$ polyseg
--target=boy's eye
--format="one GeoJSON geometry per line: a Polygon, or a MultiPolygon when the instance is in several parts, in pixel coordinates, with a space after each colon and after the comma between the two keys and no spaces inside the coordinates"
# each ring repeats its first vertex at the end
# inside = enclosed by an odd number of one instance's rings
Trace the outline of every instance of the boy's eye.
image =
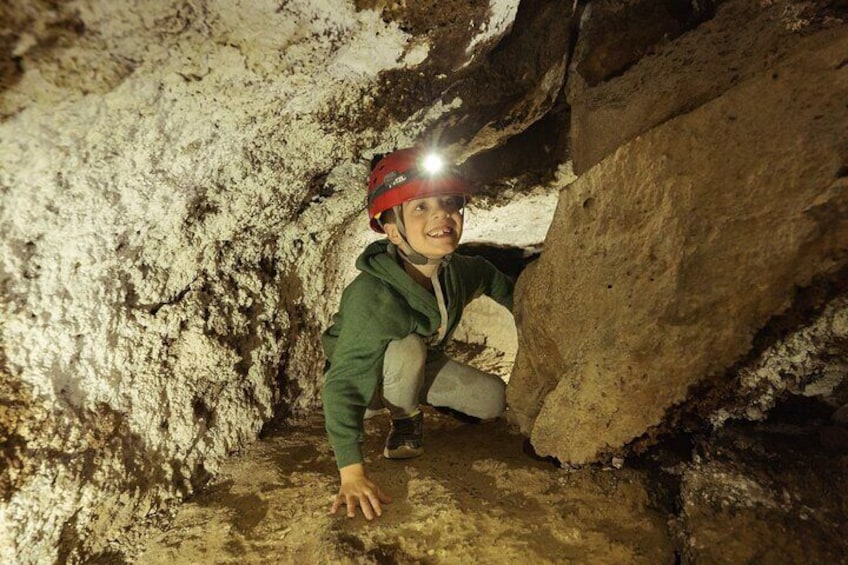
{"type": "Polygon", "coordinates": [[[455,196],[445,198],[444,205],[448,210],[454,211],[459,210],[462,206],[462,199],[455,196]]]}

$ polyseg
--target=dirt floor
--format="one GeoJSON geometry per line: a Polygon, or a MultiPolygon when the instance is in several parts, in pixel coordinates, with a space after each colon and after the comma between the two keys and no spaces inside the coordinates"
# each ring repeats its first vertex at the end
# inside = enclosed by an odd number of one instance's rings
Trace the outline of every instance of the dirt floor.
{"type": "Polygon", "coordinates": [[[212,486],[179,508],[168,528],[151,538],[137,562],[146,564],[223,563],[501,563],[528,560],[534,563],[675,563],[675,553],[668,531],[668,511],[656,506],[648,494],[646,474],[630,469],[562,469],[524,453],[524,437],[511,432],[503,421],[471,425],[428,410],[425,427],[425,456],[411,461],[387,461],[380,456],[388,425],[387,418],[377,417],[367,422],[366,461],[369,474],[395,498],[379,519],[368,523],[359,513],[355,519],[327,515],[339,482],[320,416],[273,433],[228,462],[212,486]]]}

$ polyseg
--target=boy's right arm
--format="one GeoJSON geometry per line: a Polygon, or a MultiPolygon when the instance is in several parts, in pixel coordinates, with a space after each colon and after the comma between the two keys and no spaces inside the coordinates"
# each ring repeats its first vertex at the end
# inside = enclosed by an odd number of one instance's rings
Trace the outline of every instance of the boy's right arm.
{"type": "Polygon", "coordinates": [[[353,518],[358,506],[367,520],[382,515],[382,505],[390,502],[391,498],[366,476],[361,452],[362,422],[369,394],[373,394],[373,386],[366,386],[369,380],[379,381],[379,375],[375,375],[355,361],[363,359],[361,353],[348,358],[345,354],[354,352],[356,347],[362,347],[368,339],[357,340],[358,344],[354,345],[347,330],[342,330],[333,363],[325,378],[323,399],[326,427],[339,469],[340,487],[330,510],[334,515],[342,505],[346,506],[347,516],[353,518]]]}
{"type": "Polygon", "coordinates": [[[335,381],[335,385],[325,388],[324,410],[327,428],[339,468],[340,488],[329,513],[335,514],[342,505],[346,506],[348,518],[354,517],[358,505],[366,519],[370,520],[382,514],[382,504],[391,502],[391,498],[366,476],[363,461],[359,439],[362,433],[361,428],[362,417],[360,413],[365,408],[354,398],[360,398],[353,390],[335,381]],[[341,429],[344,439],[339,439],[341,429]],[[343,402],[346,397],[349,403],[343,402]]]}
{"type": "Polygon", "coordinates": [[[346,504],[348,515],[353,517],[357,503],[368,520],[382,513],[381,503],[387,503],[390,499],[379,487],[366,477],[361,450],[362,424],[365,410],[378,385],[382,370],[382,360],[386,345],[390,340],[407,335],[411,330],[409,316],[386,315],[397,311],[397,305],[392,303],[393,297],[377,294],[365,284],[346,289],[340,308],[343,321],[333,352],[332,364],[325,378],[323,397],[326,428],[333,448],[340,474],[341,486],[331,511],[335,513],[342,504],[346,504]]]}
{"type": "Polygon", "coordinates": [[[344,291],[338,314],[339,331],[332,349],[331,365],[325,376],[322,396],[326,428],[339,469],[363,461],[361,446],[363,430],[362,424],[365,411],[380,380],[382,365],[382,357],[386,344],[391,338],[381,324],[375,324],[372,316],[374,300],[369,298],[371,287],[358,278],[344,291]]]}

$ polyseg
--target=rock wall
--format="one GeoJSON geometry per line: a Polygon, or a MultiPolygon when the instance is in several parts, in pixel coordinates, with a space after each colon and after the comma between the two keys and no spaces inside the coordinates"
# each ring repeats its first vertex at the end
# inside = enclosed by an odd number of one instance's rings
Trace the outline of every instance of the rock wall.
{"type": "Polygon", "coordinates": [[[674,470],[681,478],[679,497],[680,514],[669,523],[684,563],[760,563],[845,562],[847,527],[845,517],[847,500],[843,486],[848,475],[848,457],[825,450],[801,430],[737,429],[731,425],[719,431],[709,444],[699,446],[693,461],[679,466],[674,470]]]}
{"type": "MultiPolygon", "coordinates": [[[[517,309],[519,351],[507,396],[513,415],[538,452],[570,463],[585,463],[617,449],[659,423],[668,409],[684,400],[692,386],[721,374],[749,352],[754,334],[772,317],[789,306],[795,288],[808,285],[815,276],[838,271],[848,259],[848,205],[845,134],[848,129],[848,76],[845,65],[848,54],[848,27],[838,25],[797,39],[790,54],[696,108],[660,124],[617,149],[564,190],[541,259],[522,276],[517,309]]],[[[653,57],[670,57],[696,39],[697,29],[653,57]]],[[[628,80],[644,80],[637,65],[628,80]]]]}
{"type": "Polygon", "coordinates": [[[355,137],[334,132],[322,116],[338,105],[355,103],[375,73],[403,56],[407,36],[372,13],[305,4],[278,12],[271,1],[231,15],[227,5],[160,2],[126,6],[109,3],[65,5],[53,19],[76,22],[74,41],[59,41],[48,54],[49,38],[33,36],[29,50],[23,33],[19,48],[26,72],[3,96],[7,119],[2,126],[3,204],[4,385],[15,391],[4,418],[7,465],[3,475],[2,561],[67,561],[106,551],[124,529],[194,490],[228,453],[255,437],[283,393],[278,368],[306,375],[288,400],[295,406],[313,405],[319,385],[315,345],[306,341],[326,313],[312,305],[324,289],[319,250],[336,228],[357,213],[362,165],[349,165],[331,211],[297,215],[309,203],[311,184],[354,153],[355,137]],[[313,36],[327,30],[353,47],[367,48],[376,32],[386,40],[365,68],[353,69],[349,52],[313,36]],[[313,287],[306,289],[302,279],[311,274],[313,287]]]}
{"type": "MultiPolygon", "coordinates": [[[[352,259],[369,237],[362,212],[362,184],[372,155],[450,131],[440,121],[456,124],[473,112],[475,92],[486,96],[486,113],[473,119],[481,127],[499,112],[497,90],[479,88],[480,77],[510,93],[501,106],[519,104],[524,88],[484,69],[489,52],[511,28],[519,2],[440,3],[440,24],[434,27],[430,7],[322,1],[229,3],[195,0],[6,3],[0,8],[3,87],[0,97],[1,290],[0,409],[0,562],[74,562],[131,551],[137,526],[158,518],[168,505],[196,490],[228,454],[253,440],[274,413],[288,418],[318,407],[323,360],[318,339],[352,270],[352,259]]],[[[557,63],[555,57],[538,61],[538,73],[557,63]]],[[[484,147],[498,145],[497,136],[487,135],[484,147]]],[[[519,116],[524,127],[535,118],[526,112],[519,116]]]]}
{"type": "Polygon", "coordinates": [[[848,298],[840,296],[831,300],[818,316],[810,323],[784,337],[764,350],[751,362],[744,365],[737,373],[731,386],[733,391],[732,400],[724,402],[709,418],[713,426],[720,427],[731,419],[757,421],[765,419],[770,410],[788,395],[819,398],[836,408],[848,404],[848,351],[848,298]]]}
{"type": "Polygon", "coordinates": [[[699,0],[691,2],[654,2],[643,0],[609,1],[589,2],[575,51],[573,68],[569,75],[568,98],[571,108],[571,151],[575,173],[582,174],[625,143],[676,116],[687,113],[722,95],[729,89],[764,72],[795,50],[800,39],[824,23],[837,26],[845,17],[844,9],[829,8],[830,2],[798,2],[794,0],[779,0],[764,2],[699,0]],[[634,21],[644,22],[640,26],[631,25],[634,21]]]}

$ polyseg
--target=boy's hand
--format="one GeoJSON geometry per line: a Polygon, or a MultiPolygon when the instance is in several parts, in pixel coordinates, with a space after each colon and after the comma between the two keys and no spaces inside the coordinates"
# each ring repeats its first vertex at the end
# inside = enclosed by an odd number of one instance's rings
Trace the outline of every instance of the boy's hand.
{"type": "Polygon", "coordinates": [[[347,508],[347,517],[354,517],[357,504],[361,507],[362,512],[367,520],[372,520],[376,516],[382,516],[382,509],[381,504],[391,503],[391,497],[383,492],[380,487],[368,479],[365,474],[363,465],[358,463],[344,467],[340,469],[341,486],[339,492],[330,510],[330,514],[335,514],[344,503],[347,508]]]}

